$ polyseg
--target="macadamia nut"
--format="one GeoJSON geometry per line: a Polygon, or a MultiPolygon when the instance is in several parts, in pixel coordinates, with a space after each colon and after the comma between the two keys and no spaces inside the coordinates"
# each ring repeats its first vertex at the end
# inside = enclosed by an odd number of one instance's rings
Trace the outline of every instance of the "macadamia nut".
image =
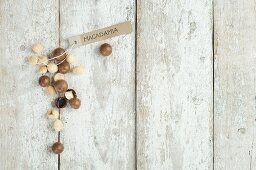
{"type": "Polygon", "coordinates": [[[66,59],[67,62],[71,64],[72,63],[74,62],[74,58],[72,54],[69,54],[66,59]]]}
{"type": "Polygon", "coordinates": [[[53,86],[48,86],[47,89],[47,93],[50,95],[55,95],[56,93],[56,92],[53,86]]]}
{"type": "Polygon", "coordinates": [[[38,56],[33,56],[29,57],[28,61],[30,65],[31,64],[34,65],[38,64],[38,56]]]}
{"type": "Polygon", "coordinates": [[[38,64],[41,65],[47,65],[48,63],[48,57],[46,56],[39,56],[38,59],[38,64]]]}
{"type": "Polygon", "coordinates": [[[49,119],[54,120],[58,119],[59,115],[59,111],[55,108],[51,109],[53,110],[48,111],[47,115],[49,119]]]}
{"type": "Polygon", "coordinates": [[[61,120],[58,119],[54,122],[53,127],[56,131],[61,131],[62,130],[64,126],[61,120]]]}
{"type": "Polygon", "coordinates": [[[60,80],[64,80],[65,77],[64,74],[60,73],[56,73],[54,76],[54,81],[60,80]]]}
{"type": "Polygon", "coordinates": [[[53,63],[49,63],[47,66],[48,71],[51,73],[56,73],[58,70],[58,66],[57,65],[53,63]]]}
{"type": "Polygon", "coordinates": [[[39,69],[39,73],[41,74],[45,74],[47,71],[47,67],[45,66],[41,66],[39,69]]]}
{"type": "Polygon", "coordinates": [[[82,66],[77,66],[73,68],[72,72],[77,75],[79,75],[83,74],[84,70],[82,66]]]}
{"type": "Polygon", "coordinates": [[[35,53],[40,54],[41,54],[42,50],[43,52],[44,47],[39,43],[36,43],[32,45],[32,49],[35,53]]]}

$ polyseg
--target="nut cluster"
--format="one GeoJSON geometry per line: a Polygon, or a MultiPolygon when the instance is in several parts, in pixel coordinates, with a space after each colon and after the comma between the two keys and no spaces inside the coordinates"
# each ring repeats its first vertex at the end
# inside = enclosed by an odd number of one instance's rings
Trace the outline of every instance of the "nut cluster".
{"type": "MultiPolygon", "coordinates": [[[[47,56],[42,54],[44,47],[39,43],[37,43],[32,46],[32,49],[35,54],[29,57],[28,62],[33,65],[39,65],[39,71],[38,71],[41,76],[38,81],[40,86],[45,88],[47,93],[50,95],[54,95],[58,94],[58,97],[54,101],[55,107],[48,111],[47,115],[50,120],[53,120],[53,128],[58,132],[63,129],[63,123],[60,119],[59,109],[66,107],[68,104],[75,109],[79,109],[81,102],[77,97],[76,92],[72,89],[70,89],[68,84],[65,78],[65,74],[72,72],[74,74],[78,75],[83,73],[83,67],[79,66],[72,66],[73,62],[74,62],[74,58],[71,54],[67,54],[63,48],[57,48],[53,50],[51,54],[47,56]]],[[[59,154],[63,152],[64,148],[63,144],[59,142],[53,143],[52,149],[54,153],[59,154]]]]}

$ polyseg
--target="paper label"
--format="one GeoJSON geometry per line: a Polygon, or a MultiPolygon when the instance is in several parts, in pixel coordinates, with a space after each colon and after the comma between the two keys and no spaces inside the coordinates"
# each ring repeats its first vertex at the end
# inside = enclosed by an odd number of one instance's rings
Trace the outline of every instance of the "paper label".
{"type": "Polygon", "coordinates": [[[68,40],[70,44],[70,45],[74,44],[74,48],[91,43],[107,39],[113,37],[125,34],[131,33],[132,31],[132,26],[130,21],[129,21],[122,23],[118,24],[108,27],[97,30],[80,35],[69,38],[68,40]]]}

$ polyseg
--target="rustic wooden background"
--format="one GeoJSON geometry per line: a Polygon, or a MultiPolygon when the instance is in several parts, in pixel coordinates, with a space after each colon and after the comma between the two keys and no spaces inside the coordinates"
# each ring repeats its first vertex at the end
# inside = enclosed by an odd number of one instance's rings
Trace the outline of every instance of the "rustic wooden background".
{"type": "Polygon", "coordinates": [[[61,112],[65,127],[61,134],[61,138],[66,148],[60,159],[60,169],[65,170],[211,170],[256,170],[255,136],[256,112],[256,4],[255,0],[146,0],[127,0],[123,1],[109,0],[48,0],[40,1],[0,0],[0,114],[0,170],[49,170],[58,168],[57,156],[50,151],[51,144],[57,140],[57,133],[52,130],[51,123],[47,120],[46,113],[53,98],[47,96],[37,83],[39,75],[36,68],[27,64],[26,59],[31,53],[31,44],[39,41],[50,51],[58,46],[67,47],[66,41],[68,37],[126,21],[132,21],[134,30],[132,34],[113,38],[106,41],[113,46],[113,55],[108,58],[101,57],[97,51],[102,42],[95,43],[74,50],[75,63],[84,65],[86,72],[82,77],[67,76],[70,86],[76,89],[82,101],[82,106],[77,112],[67,108],[61,112]]]}

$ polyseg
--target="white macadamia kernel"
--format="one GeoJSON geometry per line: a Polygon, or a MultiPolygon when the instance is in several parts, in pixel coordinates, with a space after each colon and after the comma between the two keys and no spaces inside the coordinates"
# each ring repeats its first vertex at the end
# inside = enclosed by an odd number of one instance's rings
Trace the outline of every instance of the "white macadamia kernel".
{"type": "Polygon", "coordinates": [[[58,70],[58,66],[57,65],[53,63],[49,63],[47,66],[48,71],[51,73],[56,73],[58,70]]]}
{"type": "Polygon", "coordinates": [[[38,62],[38,56],[30,56],[28,59],[29,64],[36,65],[38,62]]]}
{"type": "Polygon", "coordinates": [[[66,59],[67,62],[71,64],[72,63],[74,62],[74,58],[72,54],[69,54],[66,59]]]}
{"type": "Polygon", "coordinates": [[[64,80],[65,77],[64,74],[60,73],[56,73],[54,76],[54,81],[60,80],[64,80]]]}
{"type": "Polygon", "coordinates": [[[64,126],[61,120],[57,119],[53,124],[53,128],[57,131],[61,131],[62,130],[64,126]]]}
{"type": "Polygon", "coordinates": [[[41,74],[45,74],[47,71],[47,67],[45,66],[41,66],[39,69],[39,73],[41,74]]]}
{"type": "Polygon", "coordinates": [[[43,52],[44,47],[39,43],[36,43],[32,45],[32,49],[35,53],[40,54],[41,54],[42,50],[43,52]]]}
{"type": "Polygon", "coordinates": [[[47,89],[47,94],[51,95],[55,95],[56,93],[56,92],[53,86],[48,86],[47,89]]]}
{"type": "Polygon", "coordinates": [[[49,119],[54,120],[58,119],[59,115],[59,111],[55,108],[51,109],[53,110],[48,111],[47,115],[49,119]]]}
{"type": "Polygon", "coordinates": [[[69,100],[73,98],[74,98],[73,92],[72,91],[69,91],[65,92],[65,97],[69,100]]]}
{"type": "Polygon", "coordinates": [[[75,66],[72,70],[73,73],[79,75],[83,74],[84,70],[82,66],[75,66]]]}

